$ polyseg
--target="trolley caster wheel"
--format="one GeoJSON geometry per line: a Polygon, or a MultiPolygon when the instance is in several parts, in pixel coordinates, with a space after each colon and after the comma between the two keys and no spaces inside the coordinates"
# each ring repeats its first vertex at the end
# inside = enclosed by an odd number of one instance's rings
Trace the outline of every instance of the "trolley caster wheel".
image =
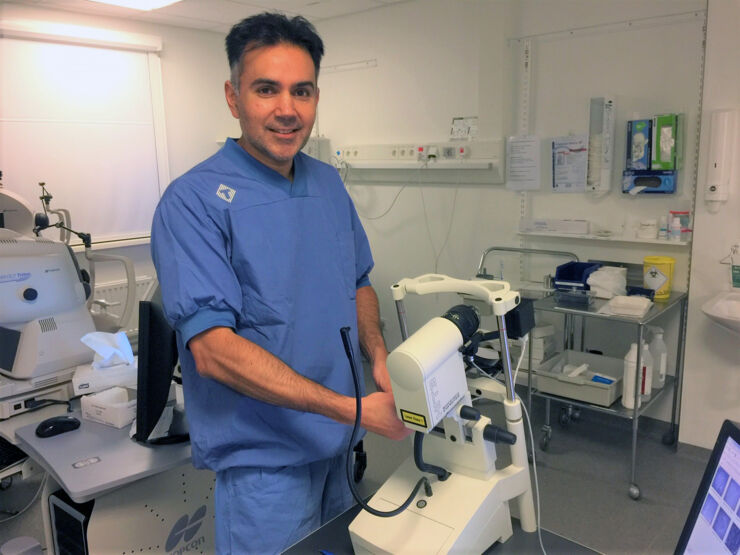
{"type": "Polygon", "coordinates": [[[635,485],[634,483],[629,485],[629,495],[631,499],[635,500],[635,501],[640,499],[641,495],[641,491],[639,487],[636,483],[635,485]]]}
{"type": "Polygon", "coordinates": [[[670,446],[675,444],[676,440],[675,434],[672,432],[666,432],[662,437],[662,442],[664,445],[668,445],[670,446]]]}
{"type": "Polygon", "coordinates": [[[539,444],[541,450],[543,451],[547,451],[549,446],[550,439],[550,435],[546,433],[545,432],[540,439],[539,444]]]}
{"type": "Polygon", "coordinates": [[[568,413],[567,409],[563,408],[562,408],[559,415],[558,421],[561,427],[566,428],[568,428],[571,421],[571,417],[568,413]]]}

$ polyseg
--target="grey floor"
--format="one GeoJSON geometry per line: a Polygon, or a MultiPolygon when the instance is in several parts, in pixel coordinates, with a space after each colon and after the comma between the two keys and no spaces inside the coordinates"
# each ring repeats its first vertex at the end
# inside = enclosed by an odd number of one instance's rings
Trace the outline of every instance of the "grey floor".
{"type": "MultiPolygon", "coordinates": [[[[710,454],[708,450],[680,444],[677,450],[662,444],[661,437],[668,427],[665,423],[642,418],[638,435],[636,480],[641,489],[642,498],[636,502],[628,496],[631,453],[631,421],[591,411],[582,411],[580,420],[573,422],[565,429],[557,425],[558,404],[552,403],[551,414],[553,433],[547,451],[543,452],[537,444],[544,419],[544,403],[542,399],[535,399],[533,410],[536,456],[541,508],[541,524],[543,528],[605,554],[660,554],[673,552],[710,454]]],[[[397,443],[370,435],[366,441],[369,457],[365,488],[371,490],[377,488],[393,470],[397,464],[411,453],[410,442],[397,443]]],[[[500,424],[503,418],[497,407],[492,405],[478,407],[500,424]]],[[[507,463],[505,454],[498,458],[502,464],[507,463]]]]}

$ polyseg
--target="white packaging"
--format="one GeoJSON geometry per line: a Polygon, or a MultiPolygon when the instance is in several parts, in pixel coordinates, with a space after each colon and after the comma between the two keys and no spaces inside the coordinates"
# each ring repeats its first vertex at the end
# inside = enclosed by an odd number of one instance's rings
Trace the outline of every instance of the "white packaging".
{"type": "Polygon", "coordinates": [[[120,387],[114,387],[101,392],[81,397],[81,412],[84,419],[119,428],[126,426],[134,420],[136,412],[136,391],[128,388],[120,387]]]}
{"type": "MultiPolygon", "coordinates": [[[[623,384],[621,403],[626,409],[634,409],[635,391],[635,382],[637,358],[637,343],[632,343],[630,348],[624,359],[623,384]]],[[[642,398],[639,394],[637,398],[639,408],[641,405],[642,398]]]]}
{"type": "Polygon", "coordinates": [[[653,359],[653,388],[662,388],[665,384],[667,369],[667,348],[663,338],[663,330],[660,328],[653,328],[653,337],[649,347],[651,355],[653,359]]]}
{"type": "Polygon", "coordinates": [[[569,234],[579,234],[584,235],[588,234],[590,225],[588,220],[578,219],[522,219],[520,222],[520,231],[525,232],[560,233],[569,234]]]}

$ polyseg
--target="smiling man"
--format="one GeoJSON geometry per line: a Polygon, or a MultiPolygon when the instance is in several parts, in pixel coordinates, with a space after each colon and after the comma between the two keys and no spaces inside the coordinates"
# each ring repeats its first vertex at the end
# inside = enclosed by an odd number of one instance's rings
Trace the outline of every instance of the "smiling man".
{"type": "Polygon", "coordinates": [[[233,116],[239,120],[242,134],[238,140],[229,139],[220,151],[170,184],[155,213],[152,229],[152,254],[162,291],[165,311],[177,332],[194,466],[215,470],[217,551],[221,553],[277,553],[353,504],[344,469],[355,409],[352,378],[339,330],[350,326],[355,350],[361,349],[372,363],[373,378],[379,390],[362,398],[362,428],[399,440],[409,433],[396,416],[385,360],[387,353],[379,327],[378,299],[368,279],[373,263],[366,235],[336,170],[299,152],[311,133],[319,97],[317,79],[324,45],[311,24],[302,18],[264,12],[235,24],[225,41],[232,77],[225,85],[226,100],[233,116]]]}

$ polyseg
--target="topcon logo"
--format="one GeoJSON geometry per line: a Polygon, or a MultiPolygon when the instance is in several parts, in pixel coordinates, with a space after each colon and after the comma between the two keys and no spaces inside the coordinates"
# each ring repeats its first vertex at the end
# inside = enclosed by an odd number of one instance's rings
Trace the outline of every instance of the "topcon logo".
{"type": "Polygon", "coordinates": [[[223,200],[227,202],[231,203],[235,195],[236,190],[223,184],[220,184],[217,192],[217,196],[223,200]]]}
{"type": "Polygon", "coordinates": [[[193,540],[201,525],[206,513],[206,506],[203,505],[193,513],[191,518],[186,514],[181,517],[174,525],[167,539],[165,546],[166,551],[179,555],[192,550],[197,550],[205,541],[205,535],[193,540]],[[173,551],[182,539],[186,543],[179,550],[173,551]]]}

